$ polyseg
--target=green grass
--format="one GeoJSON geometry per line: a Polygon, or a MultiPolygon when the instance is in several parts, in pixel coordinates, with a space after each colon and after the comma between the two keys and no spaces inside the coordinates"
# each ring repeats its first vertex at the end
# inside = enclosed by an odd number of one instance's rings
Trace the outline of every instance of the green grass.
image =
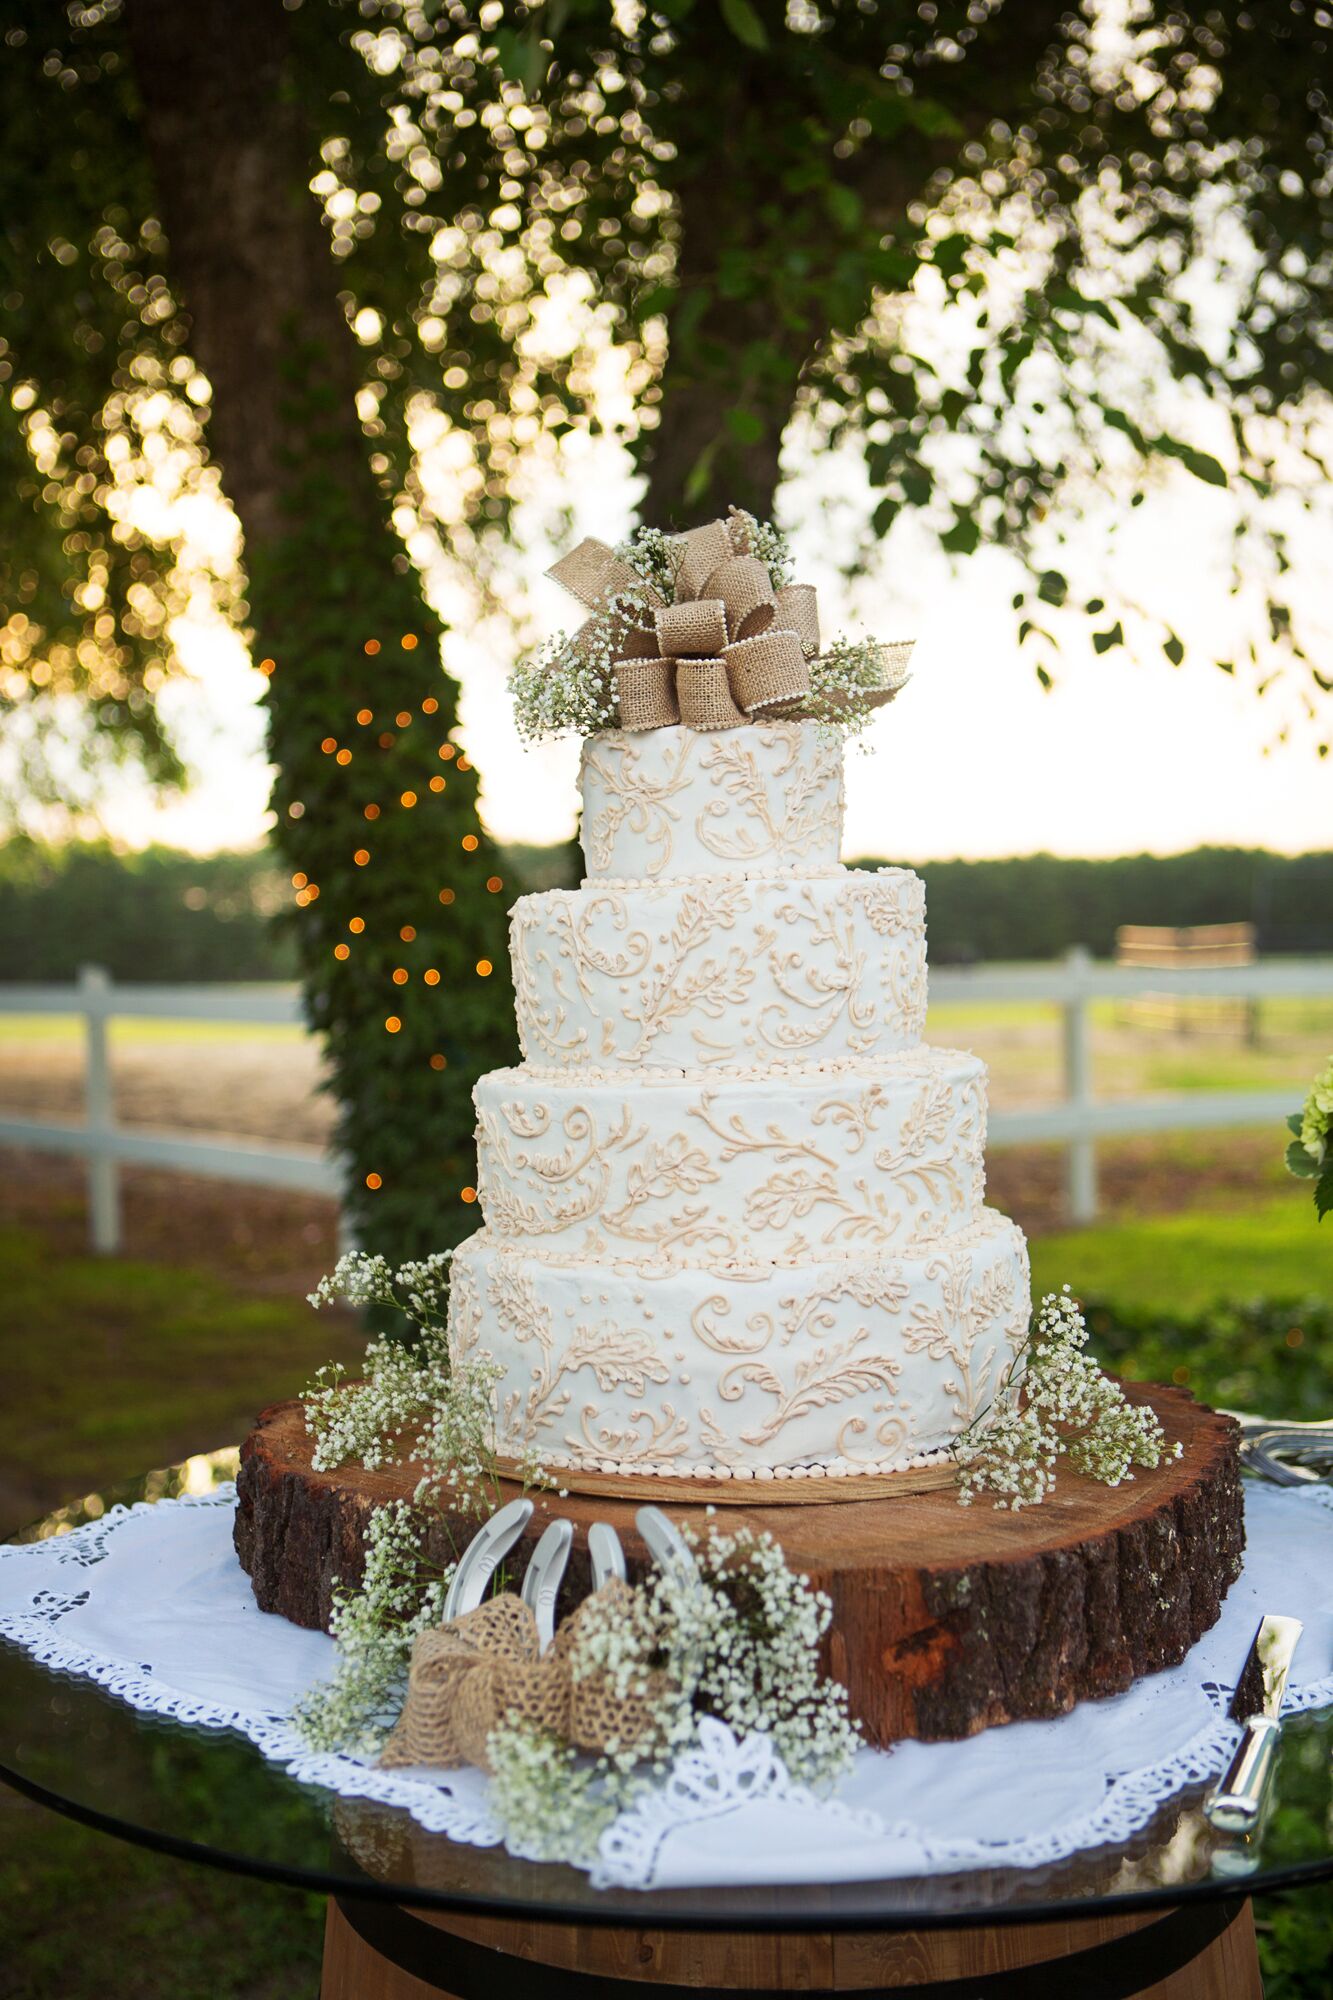
{"type": "MultiPolygon", "coordinates": [[[[254,1023],[133,1016],[116,1017],[108,1027],[112,1046],[208,1041],[225,1042],[304,1042],[308,1031],[299,1023],[254,1023]]],[[[72,1015],[0,1013],[0,1046],[81,1042],[84,1032],[83,1019],[72,1015]]]]}
{"type": "Polygon", "coordinates": [[[7,1322],[23,1336],[7,1342],[7,1393],[0,1401],[0,1478],[22,1486],[25,1476],[56,1500],[201,1450],[236,1442],[262,1404],[297,1392],[333,1349],[359,1348],[361,1338],[344,1321],[314,1314],[300,1296],[254,1297],[191,1267],[56,1254],[35,1231],[0,1228],[0,1258],[7,1322]]]}
{"type": "Polygon", "coordinates": [[[1160,1306],[1171,1312],[1190,1313],[1223,1298],[1333,1296],[1333,1227],[1317,1228],[1312,1204],[1294,1193],[1257,1201],[1243,1211],[1196,1210],[1045,1236],[1032,1244],[1033,1288],[1037,1297],[1068,1283],[1075,1294],[1108,1298],[1129,1306],[1160,1306]]]}
{"type": "Polygon", "coordinates": [[[317,2000],[322,1949],[322,1902],[312,1895],[268,1887],[160,1856],[63,1819],[0,1787],[0,1995],[5,2000],[317,2000]]]}

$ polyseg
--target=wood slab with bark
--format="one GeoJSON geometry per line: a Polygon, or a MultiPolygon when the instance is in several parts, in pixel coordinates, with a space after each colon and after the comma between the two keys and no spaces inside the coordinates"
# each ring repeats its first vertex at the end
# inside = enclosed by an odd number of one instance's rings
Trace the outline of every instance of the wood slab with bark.
{"type": "MultiPolygon", "coordinates": [[[[1121,1693],[1142,1675],[1173,1665],[1217,1618],[1224,1595],[1240,1571],[1244,1536],[1237,1426],[1176,1388],[1127,1384],[1132,1401],[1150,1403],[1183,1453],[1111,1490],[1061,1470],[1055,1494],[1039,1507],[1006,1513],[982,1502],[962,1509],[952,1489],[797,1506],[728,1507],[722,1526],[768,1530],[782,1542],[788,1561],[833,1600],[825,1664],[844,1685],[869,1741],[957,1739],[997,1723],[1058,1715],[1083,1698],[1121,1693]]],[[[291,1401],[265,1409],[242,1449],[235,1541],[260,1606],[309,1628],[327,1627],[336,1586],[360,1579],[370,1514],[387,1501],[411,1497],[420,1466],[316,1472],[300,1405],[291,1401]]],[[[627,1480],[624,1498],[538,1493],[533,1518],[513,1557],[515,1579],[552,1513],[568,1515],[578,1530],[561,1608],[568,1610],[589,1587],[585,1529],[596,1518],[611,1520],[625,1546],[632,1578],[648,1560],[633,1523],[640,1498],[627,1480]]],[[[475,1523],[456,1515],[432,1528],[430,1553],[445,1562],[470,1539],[475,1523]]],[[[703,1532],[709,1517],[702,1504],[667,1508],[674,1518],[703,1532]]]]}

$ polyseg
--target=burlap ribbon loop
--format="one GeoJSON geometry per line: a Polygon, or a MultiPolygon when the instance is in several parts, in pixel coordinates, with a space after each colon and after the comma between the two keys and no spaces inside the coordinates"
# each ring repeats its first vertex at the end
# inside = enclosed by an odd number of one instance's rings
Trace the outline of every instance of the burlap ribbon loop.
{"type": "Polygon", "coordinates": [[[627,1593],[629,1586],[615,1579],[560,1624],[553,1646],[543,1656],[533,1613],[515,1594],[499,1595],[444,1626],[419,1634],[413,1645],[406,1703],[379,1761],[388,1767],[423,1764],[452,1768],[468,1763],[489,1771],[488,1739],[499,1724],[511,1721],[547,1732],[585,1752],[647,1747],[653,1732],[653,1708],[666,1683],[660,1674],[651,1676],[647,1694],[618,1695],[603,1674],[575,1677],[570,1663],[584,1616],[610,1592],[627,1593]]]}
{"type": "MultiPolygon", "coordinates": [[[[671,538],[675,582],[671,601],[605,544],[588,537],[548,571],[592,613],[573,641],[574,651],[610,659],[623,729],[641,731],[681,723],[698,730],[733,729],[755,716],[798,717],[810,713],[810,662],[819,655],[820,639],[816,594],[812,585],[788,584],[774,591],[768,568],[753,549],[755,523],[733,508],[726,520],[718,519],[671,538]]],[[[901,680],[890,648],[884,651],[885,686],[861,697],[873,707],[892,698],[901,680]]]]}

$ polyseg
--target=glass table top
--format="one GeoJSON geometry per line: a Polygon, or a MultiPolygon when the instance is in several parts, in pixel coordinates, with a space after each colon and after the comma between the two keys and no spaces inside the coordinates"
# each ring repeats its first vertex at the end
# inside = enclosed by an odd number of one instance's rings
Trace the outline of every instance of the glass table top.
{"type": "MultiPolygon", "coordinates": [[[[1130,1840],[1040,1868],[983,1870],[836,1885],[667,1891],[597,1890],[575,1869],[518,1861],[499,1848],[473,1848],[423,1830],[404,1809],[342,1798],[292,1779],[235,1732],[195,1728],[136,1711],[90,1681],[41,1666],[15,1646],[0,1640],[0,1777],[38,1801],[122,1838],[223,1869],[340,1895],[551,1921],[728,1930],[920,1929],[1149,1908],[1312,1883],[1333,1875],[1333,1710],[1293,1717],[1284,1725],[1280,1764],[1266,1824],[1253,1840],[1227,1839],[1211,1830],[1201,1813],[1202,1786],[1183,1791],[1130,1840]]],[[[154,1501],[229,1477],[233,1455],[218,1452],[66,1508],[24,1533],[22,1541],[56,1533],[97,1517],[115,1502],[154,1501]]]]}

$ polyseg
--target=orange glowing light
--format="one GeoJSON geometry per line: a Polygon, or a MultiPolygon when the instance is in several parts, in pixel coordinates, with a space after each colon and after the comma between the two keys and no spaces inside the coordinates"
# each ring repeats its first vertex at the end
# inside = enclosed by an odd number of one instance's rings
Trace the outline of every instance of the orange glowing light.
{"type": "Polygon", "coordinates": [[[465,772],[473,768],[466,756],[460,756],[457,761],[457,767],[460,772],[465,772]]]}
{"type": "Polygon", "coordinates": [[[386,1031],[392,1034],[398,1033],[401,1029],[402,1023],[400,1017],[392,1015],[386,1018],[385,1025],[386,1031]]]}
{"type": "Polygon", "coordinates": [[[364,817],[369,821],[375,821],[380,815],[381,809],[378,804],[370,803],[363,808],[364,817]]]}
{"type": "Polygon", "coordinates": [[[455,892],[450,888],[443,888],[439,891],[438,899],[441,904],[445,906],[451,905],[455,899],[455,892]]]}
{"type": "Polygon", "coordinates": [[[335,761],[341,766],[346,766],[352,759],[352,754],[350,749],[344,748],[337,752],[335,761]]]}
{"type": "Polygon", "coordinates": [[[345,942],[341,942],[334,947],[333,956],[340,961],[346,961],[350,955],[350,948],[345,942]]]}
{"type": "Polygon", "coordinates": [[[293,801],[287,809],[289,817],[294,820],[298,820],[302,818],[305,810],[304,805],[301,801],[293,801]]]}
{"type": "Polygon", "coordinates": [[[276,661],[270,657],[261,660],[258,664],[258,670],[266,676],[271,676],[274,672],[276,668],[276,661]]]}
{"type": "Polygon", "coordinates": [[[443,1054],[437,1053],[431,1056],[429,1060],[430,1067],[434,1070],[441,1071],[447,1067],[447,1060],[443,1054]]]}
{"type": "Polygon", "coordinates": [[[433,714],[437,712],[439,705],[436,699],[432,697],[426,697],[421,704],[421,709],[424,714],[433,714]]]}
{"type": "Polygon", "coordinates": [[[366,866],[371,858],[369,850],[362,848],[358,848],[355,852],[353,857],[355,865],[362,867],[366,866]]]}
{"type": "Polygon", "coordinates": [[[365,1176],[365,1185],[373,1191],[383,1187],[382,1178],[378,1173],[372,1172],[365,1176]]]}
{"type": "Polygon", "coordinates": [[[438,756],[445,761],[451,760],[457,756],[456,746],[447,742],[439,746],[438,756]]]}
{"type": "Polygon", "coordinates": [[[385,732],[380,735],[377,740],[380,748],[389,749],[393,747],[396,741],[394,734],[390,732],[385,732]]]}
{"type": "Polygon", "coordinates": [[[475,1187],[469,1186],[465,1186],[461,1191],[461,1198],[465,1204],[473,1204],[477,1199],[477,1191],[475,1187]]]}
{"type": "Polygon", "coordinates": [[[306,901],[312,902],[318,898],[320,891],[318,884],[309,884],[304,893],[306,901]]]}
{"type": "Polygon", "coordinates": [[[437,794],[443,792],[446,788],[446,781],[442,775],[435,775],[429,782],[429,788],[432,792],[437,794]]]}
{"type": "Polygon", "coordinates": [[[471,834],[463,836],[461,844],[464,850],[469,853],[475,851],[479,845],[478,836],[471,834]]]}
{"type": "Polygon", "coordinates": [[[406,925],[400,928],[399,936],[401,940],[409,943],[415,940],[417,934],[414,926],[406,925]]]}
{"type": "Polygon", "coordinates": [[[409,633],[404,635],[401,640],[402,650],[409,651],[415,650],[419,643],[417,635],[409,633]]]}
{"type": "Polygon", "coordinates": [[[423,976],[425,983],[429,986],[434,987],[440,983],[441,975],[437,968],[431,967],[426,970],[423,976]]]}
{"type": "Polygon", "coordinates": [[[295,897],[295,901],[298,907],[305,907],[310,899],[307,891],[301,890],[296,893],[295,897]]]}
{"type": "Polygon", "coordinates": [[[368,708],[363,708],[357,711],[356,719],[359,725],[366,726],[373,720],[373,711],[368,708]]]}
{"type": "Polygon", "coordinates": [[[489,977],[493,970],[492,962],[487,959],[483,958],[476,963],[476,971],[479,977],[489,977]]]}
{"type": "Polygon", "coordinates": [[[373,656],[378,654],[381,649],[380,641],[374,639],[370,639],[365,642],[363,650],[367,656],[373,656]]]}
{"type": "Polygon", "coordinates": [[[486,887],[489,893],[499,893],[503,888],[503,879],[497,875],[493,875],[487,879],[486,887]]]}
{"type": "Polygon", "coordinates": [[[409,974],[406,968],[399,967],[394,970],[392,975],[393,981],[396,985],[403,985],[407,983],[409,978],[409,974]]]}
{"type": "Polygon", "coordinates": [[[336,738],[329,736],[322,740],[320,748],[324,754],[333,754],[337,747],[336,738]]]}
{"type": "Polygon", "coordinates": [[[411,712],[403,710],[397,713],[395,717],[395,723],[398,728],[403,729],[409,727],[413,719],[411,712]]]}
{"type": "Polygon", "coordinates": [[[303,872],[297,872],[292,875],[291,880],[293,888],[298,889],[305,887],[309,877],[303,872]]]}
{"type": "Polygon", "coordinates": [[[353,917],[348,924],[348,929],[355,934],[361,934],[365,929],[365,920],[359,917],[353,917]]]}
{"type": "Polygon", "coordinates": [[[417,794],[409,789],[405,791],[401,794],[400,801],[401,805],[405,808],[411,809],[417,802],[417,794]]]}

